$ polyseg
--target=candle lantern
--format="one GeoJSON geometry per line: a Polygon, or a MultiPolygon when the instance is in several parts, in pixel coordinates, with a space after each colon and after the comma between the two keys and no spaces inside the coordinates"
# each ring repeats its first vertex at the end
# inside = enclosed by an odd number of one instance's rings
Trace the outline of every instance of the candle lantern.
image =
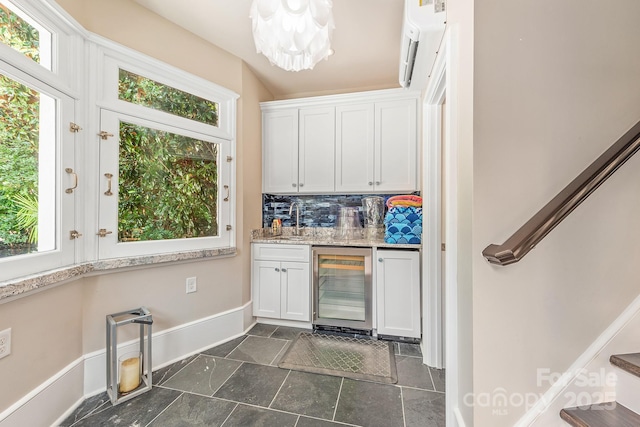
{"type": "Polygon", "coordinates": [[[106,368],[107,392],[113,405],[117,405],[151,389],[152,385],[151,345],[152,341],[152,316],[144,306],[137,309],[106,315],[106,368]],[[138,326],[139,342],[134,351],[129,350],[118,355],[118,329],[127,325],[138,326]]]}

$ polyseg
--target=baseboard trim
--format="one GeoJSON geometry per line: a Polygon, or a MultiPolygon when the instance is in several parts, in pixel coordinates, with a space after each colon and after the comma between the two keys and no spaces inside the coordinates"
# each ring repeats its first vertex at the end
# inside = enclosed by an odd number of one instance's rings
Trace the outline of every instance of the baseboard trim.
{"type": "Polygon", "coordinates": [[[80,357],[34,389],[0,414],[0,427],[44,426],[50,424],[52,420],[58,418],[61,412],[75,406],[84,399],[83,392],[83,363],[84,357],[80,357]]]}
{"type": "Polygon", "coordinates": [[[577,379],[577,378],[587,367],[624,328],[640,311],[640,296],[638,296],[605,330],[574,362],[569,368],[543,395],[530,410],[526,412],[513,427],[525,427],[529,426],[533,423],[544,413],[549,409],[554,401],[563,395],[564,390],[577,379]]]}
{"type": "MultiPolygon", "coordinates": [[[[0,414],[0,427],[44,426],[51,425],[51,420],[57,420],[52,424],[57,425],[73,412],[86,398],[102,392],[106,390],[106,353],[104,349],[83,355],[27,394],[0,414]]],[[[152,334],[153,370],[158,369],[213,346],[221,344],[244,334],[254,325],[252,314],[252,305],[251,301],[240,307],[152,334]]],[[[119,354],[137,349],[138,340],[121,343],[118,347],[119,354]]]]}

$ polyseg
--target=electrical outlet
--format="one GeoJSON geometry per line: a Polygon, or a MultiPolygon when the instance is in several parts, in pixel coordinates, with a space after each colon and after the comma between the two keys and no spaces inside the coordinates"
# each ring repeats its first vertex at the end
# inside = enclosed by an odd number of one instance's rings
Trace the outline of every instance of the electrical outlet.
{"type": "Polygon", "coordinates": [[[195,277],[191,277],[186,279],[186,293],[192,293],[197,291],[197,278],[195,277]]]}
{"type": "Polygon", "coordinates": [[[0,359],[7,356],[11,354],[11,328],[5,329],[7,330],[0,331],[0,359]]]}

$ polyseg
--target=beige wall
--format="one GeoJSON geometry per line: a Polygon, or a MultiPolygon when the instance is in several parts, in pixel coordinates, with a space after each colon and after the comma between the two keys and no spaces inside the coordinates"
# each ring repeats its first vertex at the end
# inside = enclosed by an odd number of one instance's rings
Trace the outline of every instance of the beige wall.
{"type": "Polygon", "coordinates": [[[249,230],[261,227],[261,119],[259,102],[274,99],[241,60],[155,15],[130,0],[111,0],[107,2],[96,0],[60,0],[59,4],[88,30],[178,67],[239,93],[236,165],[236,231],[238,255],[234,257],[144,268],[87,277],[0,305],[0,330],[11,327],[13,334],[12,355],[0,361],[1,382],[12,387],[0,387],[0,413],[83,354],[105,348],[105,315],[146,305],[154,315],[154,333],[238,307],[250,301],[250,259],[249,230]],[[185,295],[185,278],[198,277],[198,291],[194,294],[185,295]]]}
{"type": "MultiPolygon", "coordinates": [[[[640,215],[640,156],[630,161],[517,264],[505,267],[490,266],[480,254],[488,243],[501,243],[640,118],[640,28],[635,21],[640,14],[640,3],[634,0],[618,0],[606,8],[600,3],[571,0],[541,3],[533,0],[506,2],[493,0],[475,3],[475,20],[473,170],[473,279],[474,391],[477,397],[504,389],[507,394],[544,392],[549,385],[536,385],[536,370],[543,367],[562,374],[638,294],[640,241],[637,237],[637,219],[640,215]]],[[[510,406],[502,416],[493,414],[494,407],[475,407],[475,426],[510,426],[525,413],[525,406],[510,406]]]]}
{"type": "Polygon", "coordinates": [[[11,327],[11,354],[0,361],[0,375],[2,379],[0,389],[0,413],[30,391],[77,359],[82,356],[82,291],[80,281],[66,284],[0,305],[0,331],[11,327]]]}

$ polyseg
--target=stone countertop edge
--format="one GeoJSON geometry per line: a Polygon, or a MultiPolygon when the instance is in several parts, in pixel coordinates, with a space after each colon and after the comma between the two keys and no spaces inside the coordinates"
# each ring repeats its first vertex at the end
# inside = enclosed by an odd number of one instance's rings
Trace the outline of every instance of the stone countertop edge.
{"type": "Polygon", "coordinates": [[[251,230],[251,243],[271,243],[301,245],[326,246],[364,247],[381,248],[409,249],[420,250],[423,246],[420,244],[395,244],[387,243],[382,240],[369,240],[365,239],[349,240],[334,240],[333,237],[334,230],[330,228],[301,228],[303,240],[291,240],[287,238],[293,235],[293,227],[284,227],[281,234],[276,236],[271,235],[271,229],[267,228],[251,230]]]}
{"type": "Polygon", "coordinates": [[[126,268],[155,265],[165,263],[233,256],[237,254],[237,250],[234,246],[229,248],[211,249],[133,257],[102,260],[68,266],[14,279],[0,283],[0,303],[6,299],[19,296],[73,279],[79,278],[90,273],[113,271],[126,268]]]}

